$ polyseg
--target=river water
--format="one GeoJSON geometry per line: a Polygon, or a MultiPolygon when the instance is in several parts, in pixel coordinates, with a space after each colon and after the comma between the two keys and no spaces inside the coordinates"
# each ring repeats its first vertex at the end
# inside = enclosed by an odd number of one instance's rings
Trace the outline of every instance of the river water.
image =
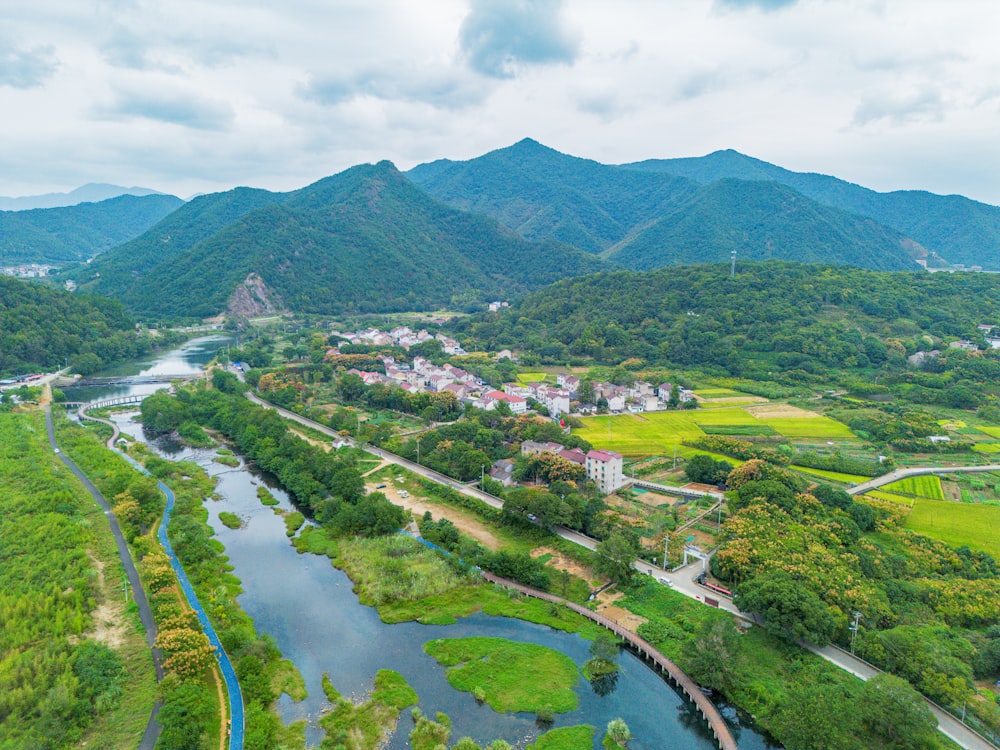
{"type": "MultiPolygon", "coordinates": [[[[213,449],[191,449],[166,440],[145,436],[134,412],[114,415],[119,427],[166,458],[195,461],[217,480],[218,501],[208,502],[209,520],[245,590],[238,600],[261,632],[273,635],[284,656],[294,662],[304,677],[309,697],[298,704],[282,695],[278,707],[285,721],[308,720],[307,743],[317,746],[323,736],[315,721],[329,706],[321,688],[322,673],[327,673],[340,694],[358,701],[371,691],[377,669],[393,669],[401,673],[420,696],[420,708],[430,716],[441,710],[453,720],[452,743],[467,735],[483,745],[499,737],[521,748],[540,734],[533,714],[499,714],[448,684],[444,669],[421,648],[427,640],[446,637],[493,636],[540,644],[567,654],[580,666],[589,656],[589,643],[582,638],[523,621],[477,614],[449,626],[430,626],[413,623],[386,625],[374,609],[359,604],[350,580],[325,557],[298,554],[287,537],[283,519],[257,499],[257,487],[266,484],[285,510],[294,509],[287,495],[272,481],[242,464],[234,469],[213,462],[213,449]],[[242,529],[228,529],[218,519],[221,511],[236,513],[243,521],[242,529]]],[[[556,715],[554,727],[587,723],[596,727],[594,748],[599,748],[607,721],[621,716],[632,730],[631,750],[706,750],[715,747],[701,718],[662,678],[631,653],[622,651],[620,676],[612,693],[600,697],[582,677],[576,687],[581,702],[576,712],[556,715]]],[[[730,710],[724,710],[743,750],[761,750],[774,747],[730,710]]],[[[204,351],[225,343],[197,340],[165,356],[164,367],[201,360],[204,351]]],[[[404,711],[397,731],[386,746],[391,750],[409,748],[410,712],[404,711]]]]}

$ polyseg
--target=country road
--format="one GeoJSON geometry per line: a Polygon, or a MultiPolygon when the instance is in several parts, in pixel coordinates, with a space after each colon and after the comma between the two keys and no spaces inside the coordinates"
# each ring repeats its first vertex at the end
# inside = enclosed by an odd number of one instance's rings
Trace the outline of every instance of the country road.
{"type": "Polygon", "coordinates": [[[1000,465],[991,464],[980,466],[948,467],[916,467],[896,469],[886,474],[868,481],[854,485],[846,490],[850,495],[858,495],[908,477],[932,474],[943,474],[1000,471],[1000,465]]]}
{"type": "MultiPolygon", "coordinates": [[[[739,611],[730,599],[700,586],[695,580],[703,570],[699,561],[676,571],[666,572],[639,559],[634,566],[636,570],[668,583],[676,591],[703,602],[706,593],[719,602],[719,607],[752,624],[757,625],[753,615],[739,611]]],[[[502,501],[494,496],[379,448],[364,446],[365,450],[391,463],[408,469],[427,479],[450,487],[463,494],[480,499],[495,508],[502,508],[502,501]]],[[[931,702],[925,701],[937,719],[939,731],[966,750],[999,750],[995,745],[931,702]]],[[[863,680],[869,679],[881,673],[878,669],[834,646],[819,647],[803,642],[802,646],[820,657],[863,680]]],[[[1000,471],[1000,465],[984,467],[900,469],[895,477],[886,474],[882,483],[859,485],[848,490],[852,494],[866,486],[870,489],[903,477],[931,473],[948,473],[956,471],[1000,471]]],[[[283,417],[316,430],[331,437],[341,437],[338,432],[307,418],[263,400],[248,390],[245,395],[251,401],[265,408],[274,409],[283,417]]],[[[597,541],[578,532],[562,527],[552,527],[553,531],[563,538],[592,550],[596,549],[597,541]]]]}

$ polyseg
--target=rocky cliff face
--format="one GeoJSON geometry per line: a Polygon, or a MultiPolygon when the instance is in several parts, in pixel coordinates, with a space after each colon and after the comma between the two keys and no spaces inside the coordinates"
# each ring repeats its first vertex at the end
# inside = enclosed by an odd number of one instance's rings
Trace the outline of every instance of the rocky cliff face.
{"type": "Polygon", "coordinates": [[[250,273],[244,281],[234,291],[228,300],[227,311],[230,316],[237,318],[248,318],[283,312],[284,306],[279,297],[271,290],[257,273],[250,273]]]}

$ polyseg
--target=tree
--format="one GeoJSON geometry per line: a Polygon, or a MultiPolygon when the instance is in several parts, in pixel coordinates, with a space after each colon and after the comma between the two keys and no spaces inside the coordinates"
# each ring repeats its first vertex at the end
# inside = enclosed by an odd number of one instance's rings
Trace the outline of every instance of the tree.
{"type": "Polygon", "coordinates": [[[865,683],[861,690],[856,704],[862,726],[873,739],[889,750],[912,750],[934,747],[937,722],[927,705],[914,688],[903,679],[889,674],[880,674],[865,683]]]}
{"type": "Polygon", "coordinates": [[[689,458],[683,470],[691,481],[709,484],[723,484],[733,467],[729,462],[715,459],[707,455],[699,454],[689,458]]]}
{"type": "Polygon", "coordinates": [[[620,718],[615,718],[610,721],[607,726],[607,737],[618,746],[624,747],[631,738],[631,732],[624,720],[620,718]]]}
{"type": "Polygon", "coordinates": [[[634,572],[633,565],[638,556],[638,543],[634,536],[617,529],[610,534],[608,538],[597,545],[595,552],[595,560],[594,567],[595,571],[610,578],[620,584],[628,583],[634,572]]]}
{"type": "Polygon", "coordinates": [[[745,660],[737,642],[738,632],[732,620],[707,620],[699,630],[687,669],[692,676],[702,684],[717,688],[728,695],[739,684],[744,675],[745,660]]]}
{"type": "Polygon", "coordinates": [[[763,573],[740,585],[735,592],[734,603],[741,610],[762,615],[764,619],[764,630],[777,637],[792,643],[804,639],[818,646],[823,646],[829,643],[836,631],[836,621],[825,603],[811,590],[784,571],[778,570],[763,573]]]}

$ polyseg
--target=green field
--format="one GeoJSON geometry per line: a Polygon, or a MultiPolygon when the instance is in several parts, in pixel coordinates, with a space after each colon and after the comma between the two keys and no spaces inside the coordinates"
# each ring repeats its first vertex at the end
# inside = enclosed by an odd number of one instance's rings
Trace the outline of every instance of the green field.
{"type": "Polygon", "coordinates": [[[1000,453],[1000,442],[990,442],[988,443],[977,443],[972,446],[973,451],[984,453],[1000,453]]]}
{"type": "Polygon", "coordinates": [[[918,498],[906,522],[906,527],[914,531],[940,540],[955,546],[964,546],[985,551],[996,558],[1000,558],[1000,507],[996,506],[943,501],[918,498]]]}
{"type": "Polygon", "coordinates": [[[840,482],[851,484],[855,484],[869,481],[871,477],[850,474],[807,467],[792,465],[789,468],[805,473],[840,482]]]}
{"type": "Polygon", "coordinates": [[[936,500],[944,500],[944,495],[940,480],[937,475],[922,475],[924,476],[909,477],[886,485],[882,488],[890,492],[905,493],[936,500]]]}
{"type": "MultiPolygon", "coordinates": [[[[675,445],[679,446],[683,441],[696,439],[706,434],[702,426],[719,427],[748,426],[747,434],[757,434],[763,425],[784,436],[829,439],[854,437],[846,426],[827,417],[777,418],[757,418],[742,408],[731,407],[707,410],[648,412],[641,415],[628,415],[588,417],[583,420],[584,426],[576,432],[597,447],[614,450],[629,456],[670,455],[675,445]]],[[[728,434],[736,434],[737,430],[727,429],[728,434]]]]}
{"type": "Polygon", "coordinates": [[[869,496],[889,501],[899,505],[912,508],[916,501],[914,498],[902,496],[879,490],[871,490],[864,494],[869,496]]]}
{"type": "Polygon", "coordinates": [[[1000,438],[1000,427],[996,426],[977,426],[976,429],[981,432],[995,438],[1000,438]]]}
{"type": "Polygon", "coordinates": [[[525,384],[545,381],[547,376],[546,372],[530,372],[526,373],[520,373],[516,376],[518,381],[525,384]]]}
{"type": "Polygon", "coordinates": [[[717,398],[724,398],[744,396],[750,395],[726,388],[717,387],[715,388],[698,389],[693,392],[698,396],[708,399],[717,398]]]}

